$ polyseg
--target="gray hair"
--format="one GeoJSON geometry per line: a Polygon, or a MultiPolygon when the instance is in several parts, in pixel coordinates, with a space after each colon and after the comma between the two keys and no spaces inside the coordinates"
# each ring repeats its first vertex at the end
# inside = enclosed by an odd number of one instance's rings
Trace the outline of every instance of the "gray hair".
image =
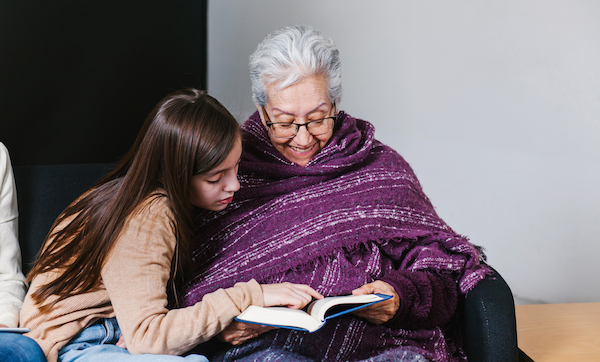
{"type": "Polygon", "coordinates": [[[277,88],[282,89],[299,82],[305,78],[315,75],[324,75],[328,83],[330,101],[335,104],[339,104],[342,95],[341,76],[341,65],[339,57],[339,52],[332,40],[324,36],[318,31],[307,25],[295,25],[272,32],[259,44],[250,58],[249,66],[252,85],[253,101],[260,106],[265,106],[267,101],[266,86],[273,83],[277,83],[277,88]]]}

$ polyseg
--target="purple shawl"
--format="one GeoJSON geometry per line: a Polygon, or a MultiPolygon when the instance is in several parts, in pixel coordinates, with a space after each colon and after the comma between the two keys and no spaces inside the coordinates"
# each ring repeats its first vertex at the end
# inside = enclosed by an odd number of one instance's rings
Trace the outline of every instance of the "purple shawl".
{"type": "Polygon", "coordinates": [[[435,285],[428,279],[443,278],[450,281],[449,295],[464,294],[475,286],[489,271],[480,263],[482,255],[465,237],[457,234],[439,218],[409,165],[398,153],[374,139],[374,129],[371,124],[340,112],[332,138],[305,168],[291,163],[275,150],[256,112],[243,126],[244,151],[239,174],[241,188],[228,208],[220,212],[203,211],[198,215],[193,255],[195,269],[189,276],[182,295],[184,305],[194,305],[206,294],[254,278],[260,283],[289,282],[308,284],[324,295],[343,295],[364,284],[376,280],[383,280],[393,285],[400,297],[403,317],[395,317],[396,322],[376,326],[352,315],[329,321],[325,327],[313,334],[282,329],[269,332],[241,347],[228,346],[219,357],[237,359],[256,350],[274,345],[315,360],[353,360],[367,358],[394,348],[412,350],[434,361],[451,361],[463,358],[460,349],[448,336],[451,324],[449,319],[443,319],[443,325],[414,326],[409,322],[420,320],[411,314],[424,313],[403,300],[423,299],[431,315],[444,308],[454,312],[455,306],[441,305],[435,293],[419,290],[424,285],[435,285]],[[412,282],[418,274],[423,281],[412,282]]]}

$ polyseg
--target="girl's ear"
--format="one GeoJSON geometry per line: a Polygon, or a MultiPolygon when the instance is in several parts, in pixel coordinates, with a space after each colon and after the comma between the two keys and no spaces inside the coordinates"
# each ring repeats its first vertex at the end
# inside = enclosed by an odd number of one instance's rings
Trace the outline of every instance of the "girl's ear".
{"type": "Polygon", "coordinates": [[[260,116],[262,122],[265,128],[269,128],[267,126],[264,112],[266,112],[265,108],[262,106],[255,104],[256,107],[260,116]]]}

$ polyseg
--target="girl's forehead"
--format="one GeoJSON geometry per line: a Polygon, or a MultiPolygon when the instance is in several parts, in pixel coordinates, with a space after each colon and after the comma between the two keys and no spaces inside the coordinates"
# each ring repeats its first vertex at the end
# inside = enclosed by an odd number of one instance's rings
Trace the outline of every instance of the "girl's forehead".
{"type": "Polygon", "coordinates": [[[242,144],[241,139],[242,138],[238,137],[232,149],[225,160],[214,168],[202,175],[209,177],[236,167],[239,162],[241,158],[242,150],[242,144]]]}

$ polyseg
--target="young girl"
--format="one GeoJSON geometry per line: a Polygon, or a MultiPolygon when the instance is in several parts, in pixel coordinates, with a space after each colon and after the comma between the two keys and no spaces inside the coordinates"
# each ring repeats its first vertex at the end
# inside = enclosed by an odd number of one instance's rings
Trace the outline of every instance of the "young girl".
{"type": "MultiPolygon", "coordinates": [[[[222,105],[202,91],[187,89],[168,95],[151,112],[132,149],[112,173],[68,207],[55,222],[37,262],[28,277],[31,284],[21,312],[21,326],[30,328],[28,335],[40,345],[50,361],[174,361],[185,357],[177,357],[220,332],[231,323],[233,318],[250,305],[287,305],[300,308],[321,295],[308,286],[288,283],[261,286],[252,280],[206,295],[202,301],[188,308],[168,309],[177,305],[176,288],[190,261],[189,241],[192,233],[194,207],[217,211],[224,209],[238,189],[237,169],[242,151],[238,123],[222,105]]],[[[184,358],[189,361],[207,361],[204,356],[190,355],[184,358]]]]}

